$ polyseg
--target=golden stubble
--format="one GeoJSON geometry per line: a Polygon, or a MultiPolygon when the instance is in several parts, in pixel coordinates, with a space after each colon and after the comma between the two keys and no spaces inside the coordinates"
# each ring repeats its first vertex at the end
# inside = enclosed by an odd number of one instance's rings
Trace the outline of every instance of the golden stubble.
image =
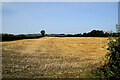
{"type": "Polygon", "coordinates": [[[3,61],[2,59],[3,65],[2,64],[3,72],[3,77],[16,77],[20,78],[29,77],[35,77],[39,78],[44,77],[50,77],[55,78],[59,76],[59,75],[63,75],[64,78],[65,73],[73,74],[72,75],[68,77],[77,77],[75,76],[84,77],[91,77],[85,72],[90,70],[96,66],[96,64],[100,63],[101,60],[103,60],[107,52],[108,51],[102,48],[105,44],[103,41],[107,41],[107,38],[97,37],[42,37],[44,38],[34,39],[27,39],[14,41],[2,42],[2,55],[3,61]]]}

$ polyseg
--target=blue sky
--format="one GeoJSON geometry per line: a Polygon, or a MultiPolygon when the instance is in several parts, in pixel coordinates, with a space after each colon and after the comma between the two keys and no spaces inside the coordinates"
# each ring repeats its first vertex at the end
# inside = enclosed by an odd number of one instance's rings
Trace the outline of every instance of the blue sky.
{"type": "Polygon", "coordinates": [[[115,26],[118,22],[118,3],[116,2],[3,2],[2,5],[2,26],[3,24],[2,31],[4,33],[22,34],[33,33],[39,33],[40,31],[40,30],[44,29],[48,34],[59,33],[73,34],[78,33],[88,32],[94,29],[107,31],[111,31],[111,30],[115,31],[115,26]]]}
{"type": "Polygon", "coordinates": [[[119,15],[118,16],[118,24],[120,24],[120,0],[118,6],[118,11],[119,15]]]}

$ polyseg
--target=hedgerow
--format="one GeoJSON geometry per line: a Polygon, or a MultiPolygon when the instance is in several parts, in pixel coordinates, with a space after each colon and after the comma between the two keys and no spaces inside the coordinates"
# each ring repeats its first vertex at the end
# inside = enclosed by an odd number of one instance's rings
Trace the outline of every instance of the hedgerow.
{"type": "Polygon", "coordinates": [[[8,34],[1,34],[0,36],[2,39],[2,41],[10,41],[23,39],[26,39],[39,38],[43,36],[39,35],[20,35],[8,34]]]}
{"type": "Polygon", "coordinates": [[[108,51],[105,57],[106,59],[104,65],[103,65],[98,68],[96,68],[98,69],[93,71],[97,78],[102,78],[113,79],[111,80],[116,79],[120,79],[120,37],[115,37],[117,38],[109,38],[108,45],[107,43],[108,47],[109,48],[106,48],[108,51]]]}

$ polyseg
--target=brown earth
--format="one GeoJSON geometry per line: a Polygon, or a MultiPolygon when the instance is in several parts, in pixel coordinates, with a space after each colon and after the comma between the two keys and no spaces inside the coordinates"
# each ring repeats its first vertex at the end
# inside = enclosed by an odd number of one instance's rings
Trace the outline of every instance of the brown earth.
{"type": "Polygon", "coordinates": [[[50,78],[56,78],[60,77],[60,78],[64,77],[65,78],[69,77],[76,78],[78,77],[83,78],[90,78],[95,77],[89,72],[93,69],[98,66],[100,66],[96,64],[100,64],[100,61],[104,58],[106,53],[108,51],[102,48],[105,44],[103,41],[107,41],[107,38],[97,37],[42,37],[44,38],[34,39],[27,39],[14,41],[2,42],[2,69],[3,69],[2,73],[3,77],[12,78],[41,78],[45,77],[50,78]]]}

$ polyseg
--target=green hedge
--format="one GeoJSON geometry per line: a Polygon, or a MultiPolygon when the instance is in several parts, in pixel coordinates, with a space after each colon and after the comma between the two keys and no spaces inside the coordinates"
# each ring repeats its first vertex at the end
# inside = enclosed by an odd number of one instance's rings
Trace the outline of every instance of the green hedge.
{"type": "Polygon", "coordinates": [[[106,55],[105,57],[106,59],[104,65],[100,66],[102,67],[97,68],[97,70],[94,70],[93,73],[96,74],[97,77],[100,78],[106,78],[110,80],[115,80],[113,79],[118,80],[120,80],[120,37],[116,37],[118,38],[109,38],[108,46],[109,47],[105,49],[109,50],[106,55]]]}
{"type": "Polygon", "coordinates": [[[30,39],[43,37],[39,35],[40,36],[36,35],[20,35],[8,34],[0,34],[1,38],[2,36],[2,41],[10,41],[23,39],[30,39]]]}

